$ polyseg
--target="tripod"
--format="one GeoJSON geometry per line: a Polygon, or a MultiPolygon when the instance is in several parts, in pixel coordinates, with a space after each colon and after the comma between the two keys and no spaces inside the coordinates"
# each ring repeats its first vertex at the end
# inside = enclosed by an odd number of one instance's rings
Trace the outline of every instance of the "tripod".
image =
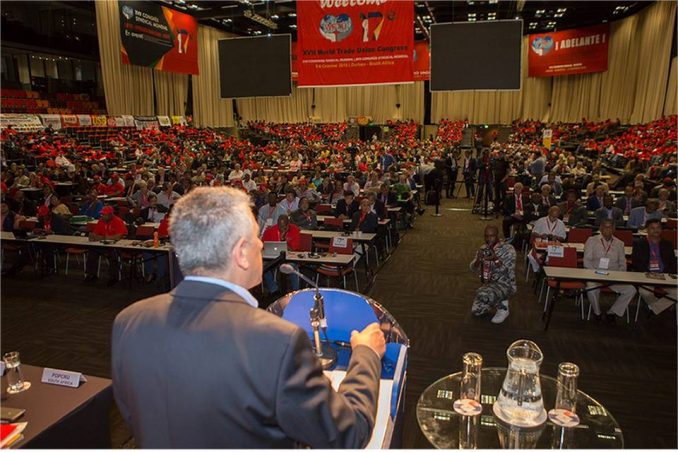
{"type": "Polygon", "coordinates": [[[474,205],[472,211],[474,213],[480,213],[483,220],[490,220],[494,218],[491,214],[489,207],[489,199],[491,195],[492,183],[489,181],[482,183],[479,180],[478,186],[477,195],[474,201],[474,205]]]}

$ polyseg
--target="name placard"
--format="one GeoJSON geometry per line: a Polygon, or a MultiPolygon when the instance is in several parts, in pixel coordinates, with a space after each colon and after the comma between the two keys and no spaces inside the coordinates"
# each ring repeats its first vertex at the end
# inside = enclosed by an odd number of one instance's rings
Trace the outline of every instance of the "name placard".
{"type": "Polygon", "coordinates": [[[82,373],[49,368],[45,368],[42,375],[41,382],[45,383],[77,388],[82,383],[87,381],[82,373]]]}
{"type": "Polygon", "coordinates": [[[547,256],[552,257],[556,257],[560,258],[564,257],[564,246],[550,245],[547,248],[547,256]]]}

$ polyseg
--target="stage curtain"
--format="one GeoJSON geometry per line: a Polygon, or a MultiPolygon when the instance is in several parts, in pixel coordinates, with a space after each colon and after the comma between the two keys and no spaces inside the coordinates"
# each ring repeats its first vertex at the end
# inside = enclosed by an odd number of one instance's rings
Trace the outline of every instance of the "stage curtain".
{"type": "Polygon", "coordinates": [[[303,89],[293,86],[291,96],[264,97],[256,98],[246,98],[237,100],[238,112],[243,121],[256,120],[264,120],[272,122],[285,123],[293,123],[309,121],[311,116],[312,96],[312,89],[303,89]]]}
{"type": "Polygon", "coordinates": [[[412,84],[380,85],[348,87],[304,88],[293,87],[291,97],[280,97],[241,99],[237,101],[239,113],[244,120],[263,120],[275,122],[301,122],[312,120],[323,122],[341,122],[352,116],[371,116],[376,123],[384,123],[388,120],[406,120],[413,119],[421,123],[424,118],[424,82],[416,82],[412,84]],[[395,105],[400,104],[400,109],[395,105]]]}
{"type": "Polygon", "coordinates": [[[95,5],[98,41],[100,54],[101,70],[108,115],[154,115],[153,90],[153,78],[152,69],[144,67],[122,64],[121,54],[120,25],[118,3],[114,1],[95,1],[95,5]]]}
{"type": "Polygon", "coordinates": [[[663,111],[671,60],[671,46],[676,24],[676,2],[656,2],[639,14],[639,23],[637,35],[637,44],[641,49],[638,59],[634,62],[628,62],[638,67],[634,104],[630,119],[630,123],[642,123],[661,117],[663,111]]]}
{"type": "Polygon", "coordinates": [[[178,116],[184,116],[186,113],[186,105],[188,90],[188,75],[161,71],[155,71],[153,75],[155,91],[157,111],[157,115],[178,116]]]}
{"type": "Polygon", "coordinates": [[[670,70],[666,96],[663,112],[665,116],[678,114],[678,57],[673,57],[671,64],[671,70],[670,70]]]}
{"type": "Polygon", "coordinates": [[[198,25],[198,60],[200,75],[192,75],[193,111],[194,124],[199,127],[229,127],[233,125],[232,99],[221,99],[220,90],[218,40],[234,36],[234,35],[206,26],[198,25]]]}

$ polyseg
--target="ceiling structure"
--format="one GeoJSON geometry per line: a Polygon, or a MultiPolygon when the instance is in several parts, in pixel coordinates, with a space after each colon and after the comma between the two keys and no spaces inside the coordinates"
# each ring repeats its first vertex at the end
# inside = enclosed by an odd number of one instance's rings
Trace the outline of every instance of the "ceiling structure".
{"type": "MultiPolygon", "coordinates": [[[[520,0],[516,1],[498,0],[468,1],[415,1],[415,19],[414,24],[415,40],[427,40],[429,34],[428,27],[435,23],[520,19],[524,21],[523,34],[540,33],[592,25],[621,19],[635,13],[654,2],[646,1],[533,1],[520,0]]],[[[229,0],[225,1],[203,0],[161,0],[160,3],[166,4],[196,17],[200,23],[216,27],[242,36],[288,33],[296,40],[296,2],[292,0],[229,0]]]]}

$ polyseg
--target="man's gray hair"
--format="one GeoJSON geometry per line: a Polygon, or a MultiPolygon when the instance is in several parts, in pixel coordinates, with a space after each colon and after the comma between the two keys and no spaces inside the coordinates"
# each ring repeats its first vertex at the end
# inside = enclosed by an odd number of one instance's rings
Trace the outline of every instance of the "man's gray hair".
{"type": "Polygon", "coordinates": [[[169,222],[170,237],[176,253],[181,271],[185,274],[195,274],[227,269],[230,264],[230,256],[235,245],[240,239],[251,235],[255,224],[251,211],[250,198],[243,191],[226,187],[198,187],[179,199],[175,204],[169,222]]]}

